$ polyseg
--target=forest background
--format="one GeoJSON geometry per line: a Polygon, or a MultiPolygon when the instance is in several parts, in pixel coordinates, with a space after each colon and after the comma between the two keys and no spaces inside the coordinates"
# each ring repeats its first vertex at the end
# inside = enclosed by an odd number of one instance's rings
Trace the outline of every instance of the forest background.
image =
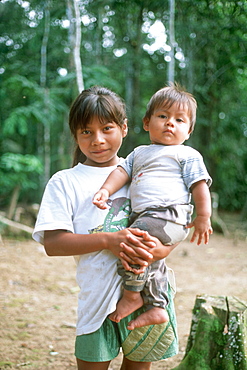
{"type": "Polygon", "coordinates": [[[47,0],[2,0],[0,4],[0,80],[1,88],[0,123],[0,208],[11,219],[15,216],[17,202],[25,206],[40,202],[44,187],[51,175],[57,171],[71,166],[73,149],[68,126],[68,115],[69,109],[78,92],[95,84],[105,86],[117,92],[125,101],[127,105],[130,130],[119,155],[125,156],[137,145],[149,143],[148,136],[142,129],[142,120],[148,100],[155,91],[171,81],[177,81],[196,97],[198,104],[197,121],[195,131],[187,143],[201,152],[213,180],[212,191],[219,195],[219,210],[235,212],[246,218],[247,210],[247,7],[247,1],[189,0],[125,0],[86,0],[82,1],[72,0],[61,1],[47,0]]]}

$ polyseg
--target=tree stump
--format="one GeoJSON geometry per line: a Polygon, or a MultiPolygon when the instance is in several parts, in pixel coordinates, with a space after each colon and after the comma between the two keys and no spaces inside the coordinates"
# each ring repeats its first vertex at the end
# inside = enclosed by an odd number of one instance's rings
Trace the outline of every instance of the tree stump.
{"type": "Polygon", "coordinates": [[[185,355],[181,363],[172,370],[247,370],[247,305],[235,297],[215,296],[202,295],[197,297],[192,313],[192,320],[190,332],[186,349],[185,355]]]}

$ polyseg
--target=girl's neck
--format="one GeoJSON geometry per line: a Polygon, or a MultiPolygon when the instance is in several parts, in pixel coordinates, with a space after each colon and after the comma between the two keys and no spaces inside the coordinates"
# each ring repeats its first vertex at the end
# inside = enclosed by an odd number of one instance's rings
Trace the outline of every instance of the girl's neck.
{"type": "Polygon", "coordinates": [[[109,167],[115,166],[119,163],[120,159],[117,155],[115,158],[110,160],[111,161],[103,162],[97,162],[90,160],[87,158],[85,162],[83,162],[83,165],[94,167],[100,167],[98,168],[109,167]]]}

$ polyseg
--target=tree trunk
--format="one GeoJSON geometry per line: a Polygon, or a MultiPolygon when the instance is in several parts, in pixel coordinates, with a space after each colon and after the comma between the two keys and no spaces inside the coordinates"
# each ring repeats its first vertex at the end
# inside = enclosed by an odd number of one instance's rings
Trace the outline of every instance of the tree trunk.
{"type": "Polygon", "coordinates": [[[212,213],[211,221],[212,225],[214,231],[221,233],[226,237],[229,237],[230,235],[230,234],[225,223],[224,222],[220,217],[218,214],[219,197],[218,194],[219,193],[211,192],[212,213]]]}
{"type": "Polygon", "coordinates": [[[7,214],[7,218],[12,219],[15,213],[16,208],[20,192],[21,188],[21,185],[19,184],[17,184],[14,189],[12,193],[11,199],[9,207],[7,214]]]}
{"type": "Polygon", "coordinates": [[[76,76],[78,89],[79,93],[83,90],[84,90],[84,86],[82,70],[82,66],[80,54],[81,42],[81,23],[80,12],[78,4],[79,3],[75,0],[74,1],[74,5],[76,24],[75,37],[75,41],[73,49],[75,67],[76,71],[76,76]]]}
{"type": "Polygon", "coordinates": [[[126,94],[125,98],[126,104],[129,109],[129,113],[128,116],[130,125],[134,128],[140,124],[139,119],[137,122],[137,117],[139,116],[140,102],[140,76],[141,72],[140,69],[141,65],[140,63],[141,55],[142,37],[142,33],[141,29],[143,22],[143,6],[140,2],[140,6],[136,8],[136,13],[134,17],[131,13],[126,20],[128,26],[129,34],[129,49],[130,55],[128,59],[128,64],[126,70],[127,74],[126,79],[126,94]]]}
{"type": "Polygon", "coordinates": [[[247,351],[247,305],[239,300],[235,297],[213,296],[201,295],[203,296],[197,296],[193,310],[193,314],[190,333],[184,358],[180,364],[174,370],[246,370],[247,366],[247,361],[246,357],[247,351]]]}
{"type": "Polygon", "coordinates": [[[168,82],[174,82],[175,68],[174,47],[175,49],[175,28],[174,24],[175,12],[175,0],[169,0],[169,40],[171,49],[169,53],[170,59],[169,63],[168,64],[168,82]]]}
{"type": "Polygon", "coordinates": [[[43,89],[44,95],[44,114],[47,120],[44,126],[44,132],[43,136],[44,148],[43,146],[44,154],[44,184],[46,184],[50,177],[50,168],[51,164],[50,153],[50,131],[49,110],[49,92],[47,86],[47,52],[50,30],[50,1],[48,0],[45,3],[44,31],[41,48],[41,62],[40,81],[40,85],[43,89]]]}
{"type": "Polygon", "coordinates": [[[50,28],[50,1],[48,0],[45,3],[45,7],[44,11],[45,15],[44,20],[44,30],[42,42],[41,47],[41,60],[40,79],[40,86],[44,88],[46,87],[47,67],[47,50],[49,38],[50,28]]]}

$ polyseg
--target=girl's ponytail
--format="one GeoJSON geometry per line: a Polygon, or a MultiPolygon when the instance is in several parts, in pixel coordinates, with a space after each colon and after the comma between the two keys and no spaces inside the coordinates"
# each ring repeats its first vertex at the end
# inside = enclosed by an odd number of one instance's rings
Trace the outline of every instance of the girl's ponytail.
{"type": "Polygon", "coordinates": [[[84,163],[86,159],[86,157],[81,151],[77,143],[75,150],[74,149],[74,154],[73,158],[72,167],[76,166],[79,163],[84,163]]]}

